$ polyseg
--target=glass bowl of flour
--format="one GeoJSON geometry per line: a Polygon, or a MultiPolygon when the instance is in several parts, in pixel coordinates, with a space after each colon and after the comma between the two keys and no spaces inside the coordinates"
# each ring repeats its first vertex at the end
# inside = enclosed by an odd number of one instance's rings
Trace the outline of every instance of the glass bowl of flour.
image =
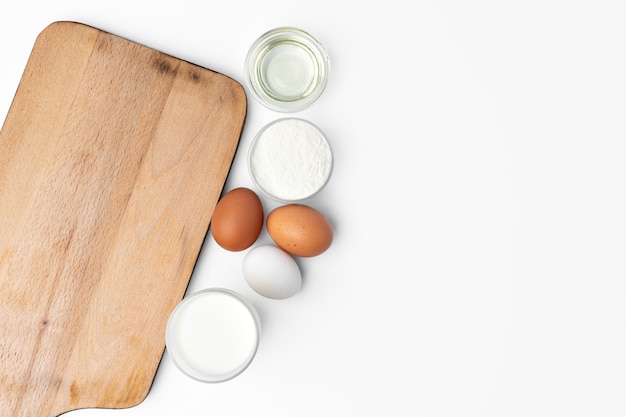
{"type": "Polygon", "coordinates": [[[333,154],[327,138],[319,128],[310,122],[299,118],[284,118],[273,121],[261,129],[252,142],[248,156],[248,166],[251,178],[257,188],[269,197],[283,203],[292,203],[301,201],[311,197],[319,192],[327,183],[331,175],[333,163],[333,154]]]}

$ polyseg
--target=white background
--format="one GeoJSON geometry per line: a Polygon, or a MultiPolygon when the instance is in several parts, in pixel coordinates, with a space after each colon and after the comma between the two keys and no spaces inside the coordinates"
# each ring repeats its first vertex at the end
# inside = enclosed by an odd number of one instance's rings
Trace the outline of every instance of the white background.
{"type": "MultiPolygon", "coordinates": [[[[261,33],[281,25],[297,26],[316,36],[328,49],[333,71],[326,92],[310,109],[294,114],[317,124],[328,136],[336,156],[333,175],[325,190],[307,203],[326,214],[337,232],[333,246],[320,257],[298,260],[306,281],[299,295],[283,301],[265,299],[250,290],[240,274],[244,253],[227,253],[208,237],[188,291],[223,285],[246,295],[262,315],[263,333],[259,353],[247,372],[231,381],[213,386],[196,382],[179,373],[166,353],[146,401],[129,410],[79,410],[70,416],[422,416],[426,417],[575,416],[625,416],[626,410],[626,7],[622,1],[558,0],[497,1],[313,1],[142,1],[22,0],[0,10],[0,114],[4,120],[37,34],[53,20],[73,20],[89,24],[230,76],[244,84],[243,63],[249,46],[261,33]]],[[[252,185],[245,162],[250,141],[262,126],[285,115],[265,109],[249,95],[248,117],[226,189],[252,185]]],[[[277,204],[263,199],[267,211],[277,204]]],[[[270,242],[265,233],[259,243],[270,242]]]]}

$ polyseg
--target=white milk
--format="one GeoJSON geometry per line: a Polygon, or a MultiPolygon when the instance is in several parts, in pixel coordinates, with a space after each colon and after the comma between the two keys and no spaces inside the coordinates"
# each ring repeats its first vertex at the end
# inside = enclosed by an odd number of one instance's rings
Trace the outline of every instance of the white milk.
{"type": "Polygon", "coordinates": [[[233,378],[244,370],[252,360],[257,350],[259,335],[259,318],[253,307],[234,292],[222,289],[209,289],[197,293],[184,299],[173,311],[168,322],[166,337],[166,343],[169,354],[180,369],[191,377],[208,382],[218,382],[233,378]]]}

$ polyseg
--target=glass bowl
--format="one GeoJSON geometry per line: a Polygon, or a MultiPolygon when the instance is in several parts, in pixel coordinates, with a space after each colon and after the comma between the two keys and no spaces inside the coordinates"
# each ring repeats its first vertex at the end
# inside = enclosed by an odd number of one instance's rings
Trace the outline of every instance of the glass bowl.
{"type": "Polygon", "coordinates": [[[210,288],[196,293],[183,299],[174,309],[170,315],[166,329],[166,348],[175,365],[186,375],[203,382],[221,382],[229,380],[239,375],[249,366],[257,352],[260,333],[260,322],[258,314],[252,305],[241,296],[230,290],[219,288],[210,288]]]}
{"type": "Polygon", "coordinates": [[[326,86],[330,69],[329,58],[322,44],[305,31],[291,27],[280,27],[267,32],[257,39],[250,48],[245,61],[246,81],[252,93],[258,101],[270,109],[282,112],[293,112],[301,110],[309,106],[320,97],[326,86]]]}
{"type": "Polygon", "coordinates": [[[269,123],[260,130],[252,141],[248,153],[248,171],[255,186],[265,195],[277,201],[284,203],[297,203],[316,195],[328,182],[332,172],[333,164],[333,153],[330,145],[325,135],[317,126],[306,120],[298,118],[289,117],[279,119],[269,123]]]}

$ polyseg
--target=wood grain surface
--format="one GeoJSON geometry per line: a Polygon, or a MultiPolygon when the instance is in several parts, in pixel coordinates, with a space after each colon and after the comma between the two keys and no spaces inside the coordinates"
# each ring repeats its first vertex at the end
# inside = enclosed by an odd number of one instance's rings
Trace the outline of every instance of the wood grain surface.
{"type": "Polygon", "coordinates": [[[169,313],[183,297],[238,144],[246,113],[246,97],[241,85],[227,77],[88,26],[70,22],[56,22],[45,29],[37,39],[0,136],[0,416],[53,417],[70,410],[87,407],[122,408],[139,404],[149,391],[164,350],[164,332],[169,313]]]}

